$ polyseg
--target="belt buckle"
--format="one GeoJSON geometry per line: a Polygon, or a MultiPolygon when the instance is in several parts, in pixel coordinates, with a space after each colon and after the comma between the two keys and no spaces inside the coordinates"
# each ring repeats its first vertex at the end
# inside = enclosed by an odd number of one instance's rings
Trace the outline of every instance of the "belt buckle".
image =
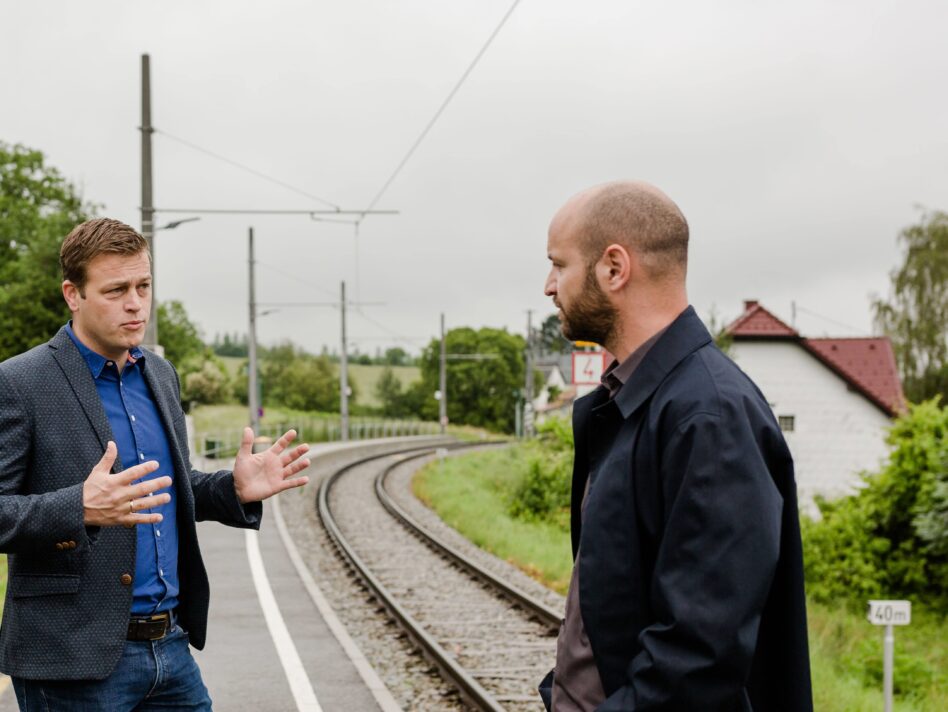
{"type": "Polygon", "coordinates": [[[147,623],[150,626],[161,623],[162,625],[160,629],[156,627],[157,634],[149,634],[148,640],[151,641],[162,639],[170,630],[171,615],[166,611],[161,613],[149,616],[147,623]]]}

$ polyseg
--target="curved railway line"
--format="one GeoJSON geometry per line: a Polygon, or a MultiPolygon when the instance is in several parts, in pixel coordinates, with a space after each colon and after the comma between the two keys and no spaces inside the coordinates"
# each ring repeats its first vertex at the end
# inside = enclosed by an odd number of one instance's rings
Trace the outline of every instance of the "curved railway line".
{"type": "MultiPolygon", "coordinates": [[[[517,589],[422,526],[398,504],[386,489],[386,479],[398,468],[415,465],[418,460],[437,452],[429,446],[374,455],[339,468],[324,479],[317,495],[318,514],[337,550],[391,617],[469,705],[478,710],[535,710],[540,702],[535,686],[555,658],[555,635],[561,616],[547,604],[517,589]]],[[[471,446],[455,445],[451,450],[471,446]]]]}

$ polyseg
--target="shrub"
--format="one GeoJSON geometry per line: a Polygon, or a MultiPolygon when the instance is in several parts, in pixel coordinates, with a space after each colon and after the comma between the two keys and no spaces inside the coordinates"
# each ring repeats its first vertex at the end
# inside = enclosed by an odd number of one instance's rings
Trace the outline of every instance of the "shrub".
{"type": "Polygon", "coordinates": [[[844,600],[862,606],[868,598],[907,596],[923,597],[935,610],[948,611],[948,556],[944,544],[948,536],[945,523],[948,449],[948,410],[935,399],[910,407],[910,411],[895,421],[887,438],[892,450],[880,473],[863,476],[865,485],[857,494],[831,502],[817,501],[823,518],[821,522],[803,521],[806,578],[809,592],[819,601],[844,600]]]}
{"type": "Polygon", "coordinates": [[[571,425],[566,419],[552,418],[538,425],[538,439],[528,445],[528,466],[514,490],[509,503],[510,515],[530,520],[548,520],[567,531],[569,527],[569,516],[573,452],[573,437],[571,425]]]}

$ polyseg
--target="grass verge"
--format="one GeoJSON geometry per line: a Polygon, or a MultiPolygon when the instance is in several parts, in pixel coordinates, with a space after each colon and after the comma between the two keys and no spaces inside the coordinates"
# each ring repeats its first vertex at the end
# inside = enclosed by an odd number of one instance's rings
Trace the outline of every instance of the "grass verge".
{"type": "Polygon", "coordinates": [[[436,511],[443,520],[479,546],[499,557],[509,561],[554,590],[565,594],[572,572],[569,533],[548,522],[522,520],[509,515],[506,493],[513,488],[525,465],[525,457],[521,448],[484,451],[431,464],[414,478],[413,487],[416,495],[436,511]]]}
{"type": "MultiPolygon", "coordinates": [[[[414,493],[451,526],[479,546],[512,563],[536,579],[563,594],[567,590],[571,569],[570,535],[549,522],[520,520],[507,512],[514,490],[527,469],[527,458],[523,449],[516,446],[502,450],[477,452],[431,464],[416,475],[413,483],[414,493]]],[[[815,709],[821,712],[875,712],[882,708],[882,629],[866,622],[864,615],[843,606],[827,606],[810,602],[807,609],[815,709]]],[[[948,709],[948,621],[914,602],[911,626],[896,628],[895,689],[895,710],[902,712],[922,712],[948,709]]]]}

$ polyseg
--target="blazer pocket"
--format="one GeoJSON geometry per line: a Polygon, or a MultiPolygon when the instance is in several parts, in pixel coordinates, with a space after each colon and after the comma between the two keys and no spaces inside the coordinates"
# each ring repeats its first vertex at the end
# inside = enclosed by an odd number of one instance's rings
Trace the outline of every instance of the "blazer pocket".
{"type": "Polygon", "coordinates": [[[10,594],[14,599],[54,595],[73,594],[78,592],[81,578],[77,575],[50,575],[16,574],[9,581],[10,594]]]}

